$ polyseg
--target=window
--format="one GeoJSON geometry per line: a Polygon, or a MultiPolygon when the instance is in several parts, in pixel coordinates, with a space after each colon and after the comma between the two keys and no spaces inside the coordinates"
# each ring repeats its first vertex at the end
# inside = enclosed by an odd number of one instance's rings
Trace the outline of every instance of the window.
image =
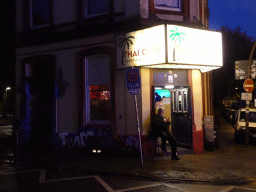
{"type": "Polygon", "coordinates": [[[50,22],[50,0],[30,0],[30,24],[31,28],[33,28],[49,26],[50,22]]]}
{"type": "Polygon", "coordinates": [[[186,112],[188,111],[187,100],[187,91],[183,91],[183,108],[184,106],[183,111],[186,112]]]}
{"type": "Polygon", "coordinates": [[[89,56],[85,58],[85,77],[86,81],[85,88],[85,100],[86,102],[84,111],[86,112],[86,123],[108,123],[110,119],[110,86],[109,88],[110,80],[110,59],[108,55],[104,54],[97,54],[95,55],[89,56]]]}
{"type": "Polygon", "coordinates": [[[109,103],[110,95],[109,86],[107,85],[91,85],[90,88],[90,120],[98,121],[99,120],[108,120],[110,119],[109,114],[110,116],[110,101],[109,103]]]}
{"type": "Polygon", "coordinates": [[[182,100],[182,92],[180,91],[178,91],[178,112],[182,112],[183,108],[182,110],[183,105],[182,100]]]}
{"type": "Polygon", "coordinates": [[[101,15],[106,14],[110,13],[109,12],[110,4],[110,0],[84,0],[84,17],[92,17],[101,15]]]}
{"type": "Polygon", "coordinates": [[[186,89],[176,89],[178,90],[173,90],[172,93],[172,108],[173,112],[180,113],[187,113],[188,111],[188,90],[186,89]]]}
{"type": "Polygon", "coordinates": [[[176,91],[172,91],[172,99],[173,103],[172,101],[173,108],[173,112],[177,112],[177,92],[176,91]]]}
{"type": "MultiPolygon", "coordinates": [[[[249,122],[256,122],[256,112],[249,112],[249,122]]],[[[240,117],[240,121],[243,122],[247,121],[246,120],[246,112],[245,111],[241,111],[240,117]]]]}
{"type": "Polygon", "coordinates": [[[158,9],[172,11],[181,11],[181,0],[154,0],[155,4],[155,9],[158,9]]]}

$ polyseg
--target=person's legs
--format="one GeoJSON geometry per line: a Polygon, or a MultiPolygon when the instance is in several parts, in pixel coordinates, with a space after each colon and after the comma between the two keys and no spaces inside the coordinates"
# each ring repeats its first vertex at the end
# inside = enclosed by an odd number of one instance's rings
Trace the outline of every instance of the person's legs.
{"type": "Polygon", "coordinates": [[[161,147],[162,151],[167,152],[166,147],[166,138],[165,137],[161,137],[161,142],[162,140],[161,147]]]}
{"type": "Polygon", "coordinates": [[[176,140],[172,134],[170,133],[166,133],[168,138],[168,141],[171,147],[172,153],[172,159],[175,160],[179,160],[179,158],[177,156],[177,145],[176,140]]]}
{"type": "Polygon", "coordinates": [[[177,152],[177,146],[175,138],[170,134],[168,134],[168,141],[171,147],[172,152],[172,156],[176,156],[177,152]]]}
{"type": "Polygon", "coordinates": [[[161,146],[162,151],[166,152],[167,151],[166,148],[166,141],[168,138],[167,134],[163,132],[160,132],[159,135],[160,138],[161,136],[161,143],[162,141],[161,146]]]}

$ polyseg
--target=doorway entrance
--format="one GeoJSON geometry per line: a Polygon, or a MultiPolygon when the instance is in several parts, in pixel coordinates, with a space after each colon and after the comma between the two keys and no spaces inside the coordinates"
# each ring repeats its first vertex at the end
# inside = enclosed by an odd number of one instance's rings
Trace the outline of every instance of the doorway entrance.
{"type": "Polygon", "coordinates": [[[154,100],[155,106],[154,104],[155,114],[159,108],[163,108],[165,110],[164,115],[167,118],[169,118],[171,123],[170,130],[173,135],[176,139],[177,140],[177,144],[180,146],[191,148],[192,146],[192,136],[191,115],[190,94],[189,87],[175,87],[171,88],[159,87],[154,87],[154,96],[155,94],[154,100]]]}
{"type": "Polygon", "coordinates": [[[28,135],[30,135],[29,141],[30,145],[34,148],[46,148],[51,146],[52,132],[55,127],[55,105],[56,107],[55,98],[55,63],[52,57],[48,58],[37,58],[32,60],[25,63],[25,93],[27,110],[26,111],[27,124],[28,128],[26,131],[29,131],[28,135]]]}

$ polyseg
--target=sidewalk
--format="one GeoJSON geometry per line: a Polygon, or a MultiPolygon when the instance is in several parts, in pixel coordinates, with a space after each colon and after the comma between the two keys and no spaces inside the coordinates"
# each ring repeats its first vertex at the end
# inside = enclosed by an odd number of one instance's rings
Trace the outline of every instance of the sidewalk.
{"type": "Polygon", "coordinates": [[[243,183],[256,181],[256,144],[247,147],[241,144],[236,144],[233,139],[233,127],[229,124],[223,121],[217,133],[219,148],[212,151],[205,151],[201,154],[185,154],[190,151],[179,149],[178,154],[181,159],[178,161],[171,160],[171,156],[161,156],[144,159],[144,164],[142,166],[140,157],[114,157],[110,158],[105,156],[102,154],[95,154],[89,157],[85,155],[64,156],[61,160],[62,162],[58,165],[58,169],[70,171],[73,170],[82,170],[85,172],[99,172],[130,175],[139,177],[143,177],[153,179],[187,181],[209,182],[218,183],[243,183]]]}
{"type": "MultiPolygon", "coordinates": [[[[201,154],[188,154],[189,151],[183,150],[179,147],[178,154],[181,159],[178,161],[171,160],[171,156],[161,156],[148,158],[144,159],[144,163],[142,167],[140,156],[133,157],[128,155],[121,157],[119,154],[105,156],[104,152],[100,154],[86,154],[76,153],[68,154],[64,152],[58,152],[52,155],[45,155],[44,160],[48,165],[40,168],[45,168],[54,174],[54,172],[63,171],[82,171],[85,173],[108,173],[130,175],[138,177],[142,177],[154,180],[157,179],[163,180],[184,181],[212,182],[215,183],[239,183],[254,182],[256,178],[256,144],[245,147],[245,145],[234,143],[233,136],[233,128],[229,124],[222,122],[220,127],[217,131],[217,140],[220,147],[211,151],[205,151],[201,154]]],[[[31,158],[41,159],[33,155],[31,158]]],[[[116,151],[110,151],[114,154],[116,151]]]]}
{"type": "Polygon", "coordinates": [[[229,153],[213,152],[205,152],[202,154],[190,154],[180,155],[181,160],[177,161],[173,161],[170,156],[166,156],[144,159],[143,168],[141,165],[141,161],[140,157],[112,158],[97,157],[97,156],[87,158],[77,157],[75,158],[69,157],[61,163],[59,169],[68,171],[77,170],[82,170],[86,172],[94,172],[120,174],[144,177],[152,179],[188,181],[213,182],[222,183],[231,182],[229,183],[250,182],[255,181],[256,175],[256,164],[255,153],[256,151],[255,146],[246,148],[242,145],[240,149],[244,151],[234,160],[233,150],[229,153]],[[254,155],[248,156],[249,152],[254,155]]]}

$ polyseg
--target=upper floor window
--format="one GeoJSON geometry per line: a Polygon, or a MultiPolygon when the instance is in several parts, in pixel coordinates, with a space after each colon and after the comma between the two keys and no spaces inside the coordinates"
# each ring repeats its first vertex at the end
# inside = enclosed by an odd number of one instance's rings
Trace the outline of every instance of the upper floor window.
{"type": "Polygon", "coordinates": [[[107,14],[109,13],[110,5],[110,0],[84,0],[84,17],[92,17],[107,14]]]}
{"type": "Polygon", "coordinates": [[[30,0],[30,24],[31,28],[43,27],[51,25],[50,24],[50,0],[30,0]]]}
{"type": "Polygon", "coordinates": [[[155,9],[167,10],[168,11],[181,11],[181,0],[154,0],[155,4],[155,9]]]}

